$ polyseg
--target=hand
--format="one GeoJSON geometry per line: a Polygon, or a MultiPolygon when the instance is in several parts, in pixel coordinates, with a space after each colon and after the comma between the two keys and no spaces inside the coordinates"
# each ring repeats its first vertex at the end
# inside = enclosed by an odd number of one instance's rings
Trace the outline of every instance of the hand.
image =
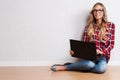
{"type": "Polygon", "coordinates": [[[73,50],[70,50],[70,54],[71,56],[75,53],[74,52],[73,50]]]}
{"type": "Polygon", "coordinates": [[[103,54],[103,52],[98,49],[97,50],[97,54],[103,54]]]}

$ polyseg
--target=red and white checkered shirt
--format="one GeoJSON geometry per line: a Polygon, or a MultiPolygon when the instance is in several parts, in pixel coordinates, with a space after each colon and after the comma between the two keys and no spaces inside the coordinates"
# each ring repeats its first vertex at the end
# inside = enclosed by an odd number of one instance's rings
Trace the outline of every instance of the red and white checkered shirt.
{"type": "MultiPolygon", "coordinates": [[[[104,35],[109,38],[105,41],[102,41],[102,43],[99,39],[99,31],[101,30],[97,29],[99,28],[95,29],[95,34],[91,37],[93,37],[93,41],[96,45],[96,49],[98,49],[103,52],[103,53],[105,56],[108,62],[110,58],[110,53],[114,46],[115,32],[115,25],[113,23],[109,22],[108,21],[107,33],[104,35]]],[[[85,29],[83,36],[83,40],[86,42],[88,42],[89,41],[87,33],[88,26],[86,26],[85,29]]]]}

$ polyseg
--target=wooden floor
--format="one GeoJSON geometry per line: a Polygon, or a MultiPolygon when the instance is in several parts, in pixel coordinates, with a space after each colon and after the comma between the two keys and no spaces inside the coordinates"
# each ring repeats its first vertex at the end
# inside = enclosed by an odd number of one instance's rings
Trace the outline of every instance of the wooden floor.
{"type": "Polygon", "coordinates": [[[41,66],[39,67],[0,67],[0,80],[118,80],[120,76],[119,73],[120,75],[120,66],[109,66],[107,70],[104,74],[86,73],[82,72],[70,71],[62,71],[54,72],[49,69],[49,67],[45,67],[41,66]]]}

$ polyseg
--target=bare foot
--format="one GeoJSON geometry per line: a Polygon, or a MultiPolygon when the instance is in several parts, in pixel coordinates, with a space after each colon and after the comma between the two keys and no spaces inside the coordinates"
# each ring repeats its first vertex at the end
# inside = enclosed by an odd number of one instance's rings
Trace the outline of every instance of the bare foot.
{"type": "Polygon", "coordinates": [[[67,70],[67,67],[66,66],[58,65],[53,65],[51,68],[51,70],[56,71],[62,71],[67,70]]]}

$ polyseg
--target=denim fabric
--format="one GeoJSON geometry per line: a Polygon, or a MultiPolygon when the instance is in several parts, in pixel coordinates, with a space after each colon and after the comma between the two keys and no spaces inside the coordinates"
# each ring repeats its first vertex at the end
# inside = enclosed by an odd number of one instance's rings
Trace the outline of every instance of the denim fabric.
{"type": "Polygon", "coordinates": [[[97,62],[93,69],[92,68],[91,72],[100,73],[104,73],[105,72],[107,68],[107,64],[106,59],[105,57],[101,58],[97,61],[97,62]]]}
{"type": "Polygon", "coordinates": [[[105,72],[106,68],[107,68],[107,64],[106,59],[105,57],[103,57],[99,58],[96,62],[89,60],[82,60],[78,62],[77,62],[67,65],[66,66],[68,70],[75,70],[88,71],[96,73],[101,73],[105,72]]]}

